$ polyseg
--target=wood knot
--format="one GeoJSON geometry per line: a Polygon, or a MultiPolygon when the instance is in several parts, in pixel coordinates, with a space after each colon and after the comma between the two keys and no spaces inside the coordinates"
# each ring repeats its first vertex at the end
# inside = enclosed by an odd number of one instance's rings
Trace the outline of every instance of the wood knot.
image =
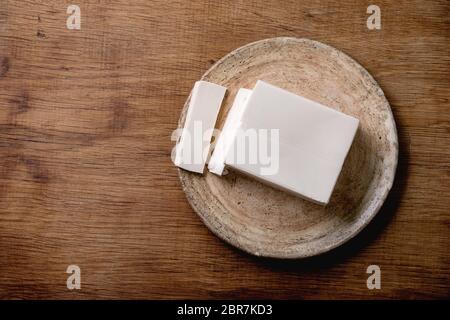
{"type": "Polygon", "coordinates": [[[113,103],[112,110],[112,114],[110,122],[109,127],[113,134],[117,134],[120,133],[127,127],[128,123],[128,109],[129,107],[127,103],[121,101],[117,101],[113,103]]]}
{"type": "Polygon", "coordinates": [[[0,68],[0,78],[4,77],[6,75],[10,68],[10,62],[8,57],[3,57],[1,61],[0,68]]]}
{"type": "Polygon", "coordinates": [[[42,29],[38,29],[36,35],[37,37],[42,38],[46,38],[46,34],[45,33],[42,29]]]}

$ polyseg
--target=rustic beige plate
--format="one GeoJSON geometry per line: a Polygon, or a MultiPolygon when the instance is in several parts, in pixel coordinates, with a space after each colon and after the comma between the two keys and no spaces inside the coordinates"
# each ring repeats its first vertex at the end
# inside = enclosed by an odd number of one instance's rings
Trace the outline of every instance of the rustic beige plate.
{"type": "MultiPolygon", "coordinates": [[[[262,184],[248,177],[232,172],[224,177],[219,177],[206,171],[204,176],[179,169],[179,174],[182,186],[191,205],[212,232],[227,242],[254,255],[281,258],[303,258],[323,253],[344,243],[366,226],[379,210],[392,186],[397,165],[398,145],[395,123],[389,104],[380,88],[368,72],[351,58],[337,49],[312,40],[291,38],[274,38],[251,43],[232,52],[213,65],[201,79],[223,85],[229,89],[216,125],[220,129],[237,91],[241,87],[252,88],[258,78],[356,117],[360,120],[360,127],[344,166],[329,204],[323,207],[262,184]]],[[[187,100],[180,118],[179,127],[183,124],[188,104],[187,100]]]]}

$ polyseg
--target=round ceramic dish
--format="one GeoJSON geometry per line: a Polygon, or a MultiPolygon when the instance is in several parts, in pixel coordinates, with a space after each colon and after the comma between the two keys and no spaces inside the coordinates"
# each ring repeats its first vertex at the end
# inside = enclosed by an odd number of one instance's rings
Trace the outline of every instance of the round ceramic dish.
{"type": "MultiPolygon", "coordinates": [[[[316,255],[335,248],[353,237],[369,223],[379,210],[393,184],[398,159],[398,143],[395,123],[389,104],[377,83],[367,71],[350,57],[333,47],[308,39],[286,38],[273,38],[251,43],[235,50],[216,63],[203,75],[202,79],[225,86],[229,89],[216,125],[219,130],[239,88],[250,88],[260,79],[353,116],[360,120],[360,126],[337,183],[330,202],[327,206],[318,205],[262,184],[253,179],[234,172],[222,177],[209,173],[206,169],[204,176],[179,169],[179,174],[182,186],[191,205],[209,229],[220,238],[241,249],[254,255],[281,258],[302,258],[316,255]]],[[[180,117],[179,128],[183,124],[189,101],[187,100],[180,117]]]]}

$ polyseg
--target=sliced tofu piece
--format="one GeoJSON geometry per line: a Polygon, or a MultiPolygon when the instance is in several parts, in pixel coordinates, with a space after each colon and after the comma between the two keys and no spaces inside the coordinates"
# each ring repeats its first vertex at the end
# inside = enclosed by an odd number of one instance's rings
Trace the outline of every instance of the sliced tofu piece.
{"type": "Polygon", "coordinates": [[[241,88],[236,95],[234,102],[227,115],[225,122],[218,138],[215,144],[214,150],[208,163],[208,170],[213,173],[219,175],[223,175],[225,164],[225,157],[233,142],[236,132],[240,125],[242,115],[245,109],[246,103],[251,94],[252,90],[241,88]]]}
{"type": "Polygon", "coordinates": [[[175,160],[174,161],[175,165],[181,168],[192,172],[203,173],[209,151],[211,139],[219,111],[226,91],[225,87],[212,83],[204,81],[197,81],[192,91],[189,105],[182,133],[176,148],[175,160]]]}

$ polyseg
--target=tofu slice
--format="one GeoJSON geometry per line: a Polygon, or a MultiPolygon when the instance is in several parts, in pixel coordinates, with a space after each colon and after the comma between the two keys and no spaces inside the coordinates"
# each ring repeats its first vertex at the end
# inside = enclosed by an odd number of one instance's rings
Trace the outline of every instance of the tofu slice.
{"type": "Polygon", "coordinates": [[[223,175],[225,164],[225,158],[233,142],[237,130],[240,126],[242,116],[245,109],[246,103],[252,92],[252,90],[241,88],[236,95],[234,102],[228,113],[222,130],[215,144],[214,150],[208,164],[208,170],[213,173],[219,175],[223,175]]]}
{"type": "Polygon", "coordinates": [[[189,105],[182,133],[176,148],[175,160],[174,161],[175,165],[181,168],[192,172],[203,173],[209,151],[211,139],[219,111],[226,91],[225,87],[212,83],[204,81],[197,81],[192,91],[189,105]]]}
{"type": "Polygon", "coordinates": [[[241,117],[233,142],[226,152],[225,161],[226,166],[249,175],[276,187],[320,204],[328,204],[344,162],[358,128],[359,120],[313,101],[264,82],[258,81],[249,98],[241,117]],[[267,165],[258,160],[256,163],[249,161],[249,156],[246,161],[238,161],[236,155],[250,152],[249,146],[238,146],[238,136],[251,130],[258,130],[265,129],[269,131],[278,129],[278,138],[269,138],[270,146],[278,146],[277,154],[271,154],[271,165],[276,170],[267,170],[267,165]]]}

